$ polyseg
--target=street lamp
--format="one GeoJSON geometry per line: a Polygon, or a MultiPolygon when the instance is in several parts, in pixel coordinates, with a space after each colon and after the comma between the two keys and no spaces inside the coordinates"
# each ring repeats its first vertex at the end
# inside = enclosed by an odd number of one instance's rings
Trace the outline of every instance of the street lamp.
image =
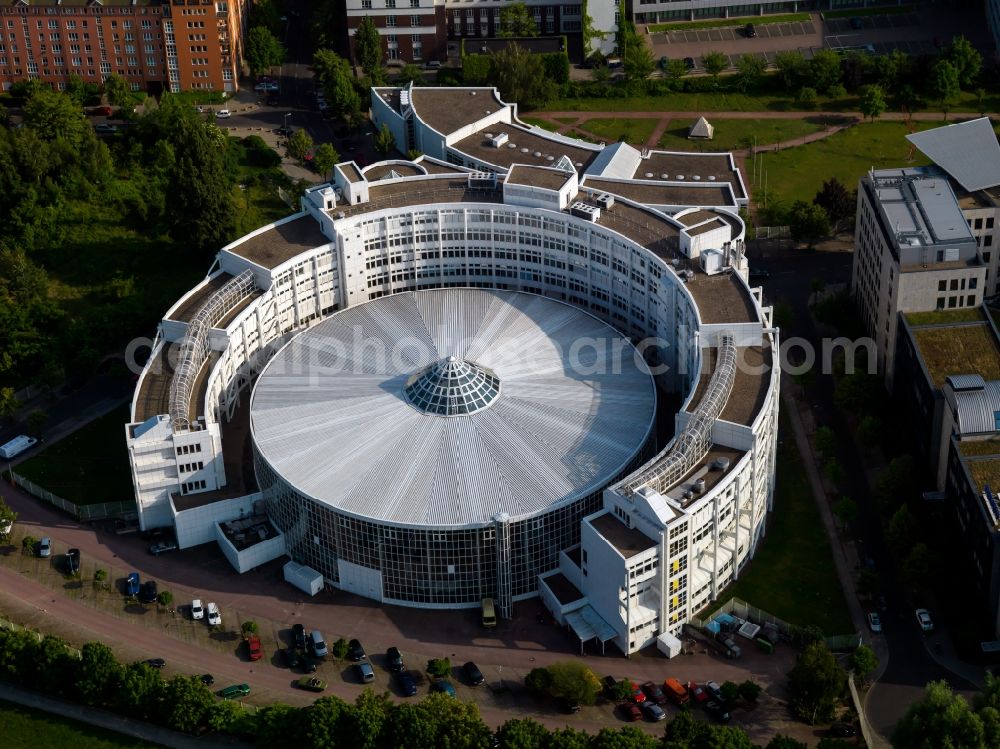
{"type": "Polygon", "coordinates": [[[283,130],[285,133],[287,138],[288,130],[288,118],[293,114],[291,113],[287,113],[285,114],[284,115],[284,123],[283,130]]]}

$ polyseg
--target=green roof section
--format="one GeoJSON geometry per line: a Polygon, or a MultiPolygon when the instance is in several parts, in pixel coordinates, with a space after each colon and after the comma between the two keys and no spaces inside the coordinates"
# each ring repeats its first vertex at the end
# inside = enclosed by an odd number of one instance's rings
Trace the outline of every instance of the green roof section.
{"type": "Polygon", "coordinates": [[[969,309],[963,309],[932,311],[926,312],[905,313],[906,320],[912,326],[934,325],[973,322],[978,322],[984,319],[982,312],[978,307],[969,309]]]}
{"type": "Polygon", "coordinates": [[[948,375],[979,374],[987,381],[1000,380],[1000,349],[989,324],[984,321],[978,324],[956,324],[937,327],[914,327],[912,333],[935,388],[942,388],[948,375]]]}

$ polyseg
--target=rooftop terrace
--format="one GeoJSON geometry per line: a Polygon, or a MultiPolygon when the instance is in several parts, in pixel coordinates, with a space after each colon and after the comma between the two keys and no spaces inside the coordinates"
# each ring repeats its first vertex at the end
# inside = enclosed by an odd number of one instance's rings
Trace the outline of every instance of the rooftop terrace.
{"type": "Polygon", "coordinates": [[[979,323],[967,323],[913,328],[912,332],[921,357],[936,388],[942,388],[947,376],[961,374],[979,374],[987,381],[1000,379],[1000,350],[988,324],[984,321],[979,323]]]}
{"type": "Polygon", "coordinates": [[[331,242],[321,232],[315,219],[307,214],[291,221],[275,226],[232,247],[228,251],[265,268],[272,269],[296,256],[306,251],[327,244],[331,242]]]}
{"type": "Polygon", "coordinates": [[[605,513],[589,520],[589,522],[599,534],[615,547],[624,558],[628,559],[650,548],[657,546],[657,542],[651,539],[639,530],[628,527],[610,513],[605,513]]]}

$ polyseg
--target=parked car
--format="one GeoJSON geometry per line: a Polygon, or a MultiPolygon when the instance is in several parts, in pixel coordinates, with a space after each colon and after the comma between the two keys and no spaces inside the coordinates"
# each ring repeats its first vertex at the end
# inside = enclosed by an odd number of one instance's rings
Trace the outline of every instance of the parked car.
{"type": "Polygon", "coordinates": [[[462,667],[466,677],[472,685],[477,686],[481,685],[485,682],[485,678],[481,670],[477,667],[475,663],[470,661],[465,663],[462,667]]]}
{"type": "Polygon", "coordinates": [[[922,631],[926,632],[930,632],[934,631],[934,624],[927,609],[921,608],[915,609],[915,614],[922,631]]]}
{"type": "Polygon", "coordinates": [[[390,671],[396,672],[404,670],[404,665],[401,653],[397,647],[394,646],[387,649],[386,656],[387,666],[390,671]]]}
{"type": "Polygon", "coordinates": [[[166,663],[163,658],[151,658],[153,659],[148,659],[144,662],[151,667],[161,669],[165,667],[166,663]]]}
{"type": "Polygon", "coordinates": [[[431,686],[432,691],[444,693],[451,697],[457,697],[456,691],[453,685],[447,679],[437,679],[431,686]]]}
{"type": "Polygon", "coordinates": [[[638,704],[640,704],[647,700],[646,696],[641,687],[634,682],[631,682],[632,689],[631,700],[638,704]]]}
{"type": "Polygon", "coordinates": [[[106,105],[98,106],[91,110],[91,115],[96,116],[100,116],[109,117],[113,115],[113,107],[106,105]]]}
{"type": "Polygon", "coordinates": [[[302,658],[295,648],[289,647],[287,648],[281,649],[281,656],[284,663],[287,668],[292,669],[298,668],[301,664],[302,658]]]}
{"type": "Polygon", "coordinates": [[[857,736],[857,731],[852,724],[840,722],[832,725],[829,731],[829,736],[837,738],[851,738],[857,736]]]}
{"type": "Polygon", "coordinates": [[[666,719],[666,714],[662,708],[659,705],[652,701],[646,701],[641,704],[641,710],[646,718],[652,721],[658,721],[666,719]]]}
{"type": "Polygon", "coordinates": [[[296,681],[298,687],[309,691],[318,692],[324,691],[327,686],[327,682],[321,678],[308,676],[304,676],[296,681]]]}
{"type": "Polygon", "coordinates": [[[201,599],[194,599],[191,604],[190,611],[192,620],[200,620],[204,618],[205,614],[204,608],[201,599]]]}
{"type": "Polygon", "coordinates": [[[431,60],[425,64],[425,68],[430,69],[440,69],[442,66],[442,62],[435,60],[431,60]]]}
{"type": "Polygon", "coordinates": [[[246,638],[249,654],[250,661],[255,661],[260,660],[263,656],[263,652],[261,642],[259,636],[251,633],[246,638]]]}
{"type": "Polygon", "coordinates": [[[685,57],[684,62],[688,70],[694,69],[696,66],[694,58],[690,57],[685,57]]]}
{"type": "Polygon", "coordinates": [[[142,603],[151,604],[156,602],[158,594],[157,582],[150,580],[142,584],[138,596],[138,600],[142,603]]]}
{"type": "Polygon", "coordinates": [[[407,697],[417,695],[417,688],[415,680],[408,671],[403,670],[396,673],[395,676],[398,686],[402,694],[407,697]]]}
{"type": "Polygon", "coordinates": [[[620,704],[619,709],[622,715],[623,719],[634,722],[642,719],[642,711],[636,703],[629,701],[627,701],[620,704]]]}
{"type": "Polygon", "coordinates": [[[878,633],[883,632],[879,614],[876,612],[869,612],[867,616],[869,627],[873,633],[878,633]]]}
{"type": "Polygon", "coordinates": [[[752,281],[762,281],[770,279],[770,272],[764,268],[754,267],[749,269],[748,278],[752,281]]]}
{"type": "Polygon", "coordinates": [[[721,690],[721,688],[715,681],[709,681],[705,683],[705,688],[709,695],[711,700],[713,700],[721,704],[725,704],[726,701],[721,690]]]}
{"type": "Polygon", "coordinates": [[[78,573],[80,569],[81,553],[79,549],[75,548],[72,548],[67,551],[66,558],[66,570],[68,575],[74,575],[78,573]]]}
{"type": "Polygon", "coordinates": [[[218,692],[219,697],[226,700],[247,696],[250,692],[250,688],[248,684],[240,684],[226,687],[218,692]]]}
{"type": "Polygon", "coordinates": [[[327,656],[329,651],[322,634],[319,630],[311,630],[308,642],[309,647],[314,656],[318,658],[323,658],[327,656]]]}
{"type": "Polygon", "coordinates": [[[44,537],[39,541],[38,550],[38,556],[41,558],[50,558],[52,551],[52,546],[50,537],[44,537]]]}
{"type": "Polygon", "coordinates": [[[618,681],[613,676],[607,674],[601,681],[605,697],[609,699],[614,699],[615,691],[618,681]]]}
{"type": "Polygon", "coordinates": [[[702,704],[708,700],[709,696],[703,687],[692,681],[687,682],[686,688],[691,700],[697,704],[702,704]]]}
{"type": "Polygon", "coordinates": [[[666,704],[667,700],[667,696],[660,687],[653,682],[649,681],[641,685],[642,690],[650,702],[651,701],[658,705],[666,704]]]}
{"type": "Polygon", "coordinates": [[[208,626],[221,626],[221,614],[217,605],[213,602],[209,602],[206,608],[207,620],[208,626]]]}
{"type": "Polygon", "coordinates": [[[317,672],[317,662],[307,654],[301,654],[301,661],[300,665],[303,673],[311,674],[317,672]]]}
{"type": "Polygon", "coordinates": [[[283,126],[275,129],[275,134],[285,137],[290,137],[294,134],[294,130],[291,126],[283,126]]]}
{"type": "Polygon", "coordinates": [[[731,716],[724,703],[714,700],[709,700],[704,704],[704,708],[707,713],[718,722],[723,723],[729,722],[731,716]]]}
{"type": "Polygon", "coordinates": [[[348,650],[348,658],[353,661],[360,661],[366,659],[367,656],[362,645],[358,639],[353,639],[349,641],[348,650]]]}
{"type": "Polygon", "coordinates": [[[176,542],[168,539],[164,539],[155,542],[149,546],[149,553],[155,556],[178,549],[176,542]]]}
{"type": "Polygon", "coordinates": [[[201,675],[198,679],[206,686],[211,686],[215,684],[214,675],[206,673],[201,675]]]}
{"type": "Polygon", "coordinates": [[[116,125],[105,123],[99,123],[94,125],[94,130],[96,134],[100,135],[113,134],[118,132],[118,128],[116,125]]]}
{"type": "Polygon", "coordinates": [[[292,631],[294,646],[300,650],[304,651],[306,647],[305,627],[301,623],[297,623],[292,627],[292,631]]]}
{"type": "Polygon", "coordinates": [[[368,683],[374,680],[375,676],[372,666],[367,662],[361,662],[355,664],[353,668],[359,680],[363,683],[368,683]]]}
{"type": "Polygon", "coordinates": [[[230,118],[231,114],[230,110],[224,108],[216,111],[214,116],[217,118],[230,118]]]}
{"type": "Polygon", "coordinates": [[[139,592],[141,584],[139,572],[130,572],[126,579],[125,586],[125,595],[132,597],[136,597],[139,592]]]}
{"type": "Polygon", "coordinates": [[[266,101],[267,106],[278,106],[279,102],[279,96],[275,93],[270,93],[267,98],[266,101]]]}
{"type": "Polygon", "coordinates": [[[747,38],[756,38],[757,34],[755,27],[753,23],[747,23],[744,29],[744,33],[747,38]]]}
{"type": "Polygon", "coordinates": [[[579,703],[569,698],[562,697],[558,700],[558,704],[563,713],[570,714],[574,714],[579,712],[581,708],[579,703]]]}

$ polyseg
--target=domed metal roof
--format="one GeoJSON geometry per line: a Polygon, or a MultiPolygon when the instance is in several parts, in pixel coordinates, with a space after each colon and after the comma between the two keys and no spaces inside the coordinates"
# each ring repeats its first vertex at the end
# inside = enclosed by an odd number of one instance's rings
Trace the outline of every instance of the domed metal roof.
{"type": "Polygon", "coordinates": [[[474,363],[459,360],[452,355],[419,371],[407,383],[404,390],[408,399],[413,406],[424,412],[444,416],[468,415],[490,406],[500,393],[500,382],[494,373],[474,363]]]}

